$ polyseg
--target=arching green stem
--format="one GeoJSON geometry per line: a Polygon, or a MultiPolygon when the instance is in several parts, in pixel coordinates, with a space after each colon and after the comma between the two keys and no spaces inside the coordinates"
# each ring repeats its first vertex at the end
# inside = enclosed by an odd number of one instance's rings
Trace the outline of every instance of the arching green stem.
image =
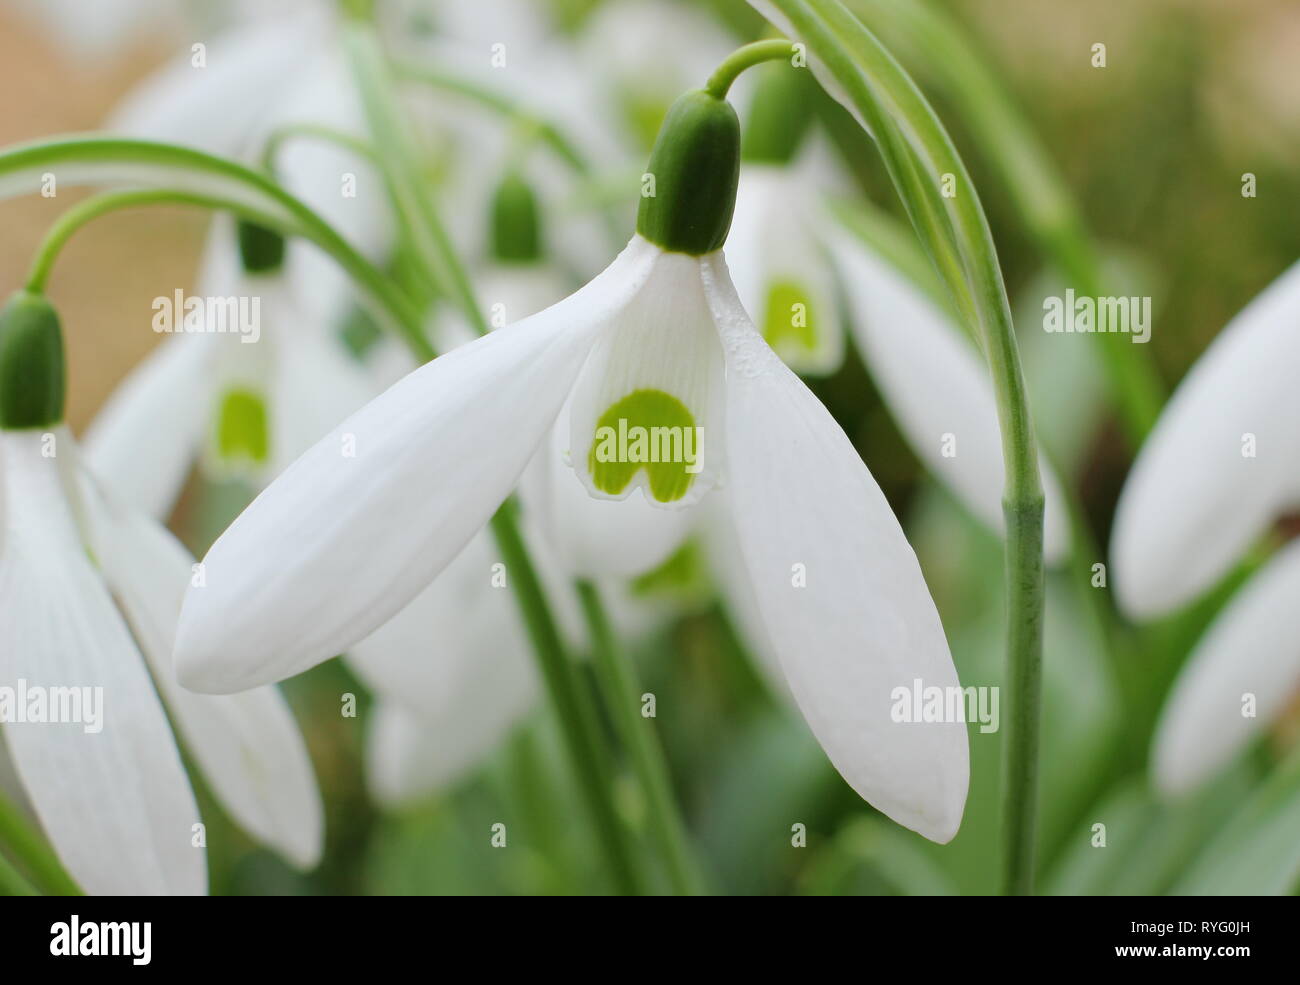
{"type": "Polygon", "coordinates": [[[790,41],[783,39],[773,39],[756,42],[743,46],[732,53],[723,61],[706,82],[704,89],[716,99],[724,99],[736,78],[745,70],[761,63],[781,59],[791,59],[796,50],[790,41]]]}
{"type": "Polygon", "coordinates": [[[286,235],[307,239],[336,260],[357,284],[366,303],[385,327],[418,346],[424,340],[421,314],[380,270],[368,261],[312,209],[261,174],[232,161],[189,148],[157,142],[98,136],[83,136],[41,141],[0,152],[0,198],[36,192],[48,184],[148,186],[154,193],[177,195],[176,200],[225,208],[262,223],[286,235]]]}

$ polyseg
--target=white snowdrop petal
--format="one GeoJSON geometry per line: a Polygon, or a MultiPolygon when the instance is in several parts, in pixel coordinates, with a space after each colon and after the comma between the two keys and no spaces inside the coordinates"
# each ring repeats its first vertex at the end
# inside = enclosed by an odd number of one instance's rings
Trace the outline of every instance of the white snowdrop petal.
{"type": "Polygon", "coordinates": [[[188,591],[177,636],[176,659],[181,683],[198,690],[223,694],[290,676],[345,650],[391,618],[449,563],[508,495],[554,419],[597,334],[640,286],[655,250],[635,241],[606,272],[563,303],[458,349],[413,372],[325,436],[267,488],[216,542],[205,559],[206,584],[188,591]]]}
{"type": "Polygon", "coordinates": [[[1154,776],[1159,787],[1169,793],[1182,793],[1208,778],[1244,749],[1253,737],[1273,723],[1300,691],[1300,614],[1295,603],[1300,597],[1300,541],[1293,541],[1245,585],[1215,619],[1180,672],[1157,725],[1152,754],[1154,776]]]}
{"type": "MultiPolygon", "coordinates": [[[[1005,528],[1001,502],[1005,481],[1000,429],[992,384],[981,357],[939,307],[886,263],[846,233],[836,233],[832,239],[834,260],[840,267],[853,310],[851,326],[865,361],[903,434],[931,473],[942,481],[982,522],[1001,533],[1005,528]]],[[[1044,554],[1048,565],[1063,561],[1069,550],[1070,530],[1058,480],[1050,466],[1040,457],[1040,469],[1045,498],[1044,554]]]]}
{"type": "Polygon", "coordinates": [[[1118,601],[1132,616],[1153,617],[1186,603],[1214,585],[1291,500],[1300,448],[1300,392],[1293,375],[1300,362],[1300,266],[1297,262],[1231,320],[1191,370],[1171,398],[1133,466],[1117,506],[1110,550],[1118,601]]]}
{"type": "MultiPolygon", "coordinates": [[[[6,724],[6,745],[39,819],[67,870],[86,892],[98,895],[189,895],[207,892],[204,850],[191,844],[199,813],[166,718],[131,635],[81,545],[56,458],[43,457],[41,432],[0,432],[5,490],[5,531],[0,563],[0,680],[45,688],[100,688],[99,716],[89,715],[83,702],[81,723],[6,724]]],[[[56,433],[58,455],[71,453],[72,440],[63,429],[56,433]]]]}
{"type": "Polygon", "coordinates": [[[92,546],[148,662],[155,683],[189,751],[224,808],[250,834],[303,868],[311,867],[319,860],[323,838],[323,811],[305,742],[283,697],[275,686],[265,686],[231,695],[201,695],[179,686],[172,661],[172,644],[184,594],[192,575],[193,557],[164,527],[103,497],[88,476],[81,485],[92,546]]]}
{"type": "Polygon", "coordinates": [[[209,365],[212,349],[210,336],[179,335],[167,337],[137,365],[107,400],[86,431],[82,447],[91,468],[119,498],[158,519],[165,519],[172,511],[202,443],[211,399],[209,365]]]}
{"type": "MultiPolygon", "coordinates": [[[[577,476],[595,498],[624,499],[639,489],[651,504],[678,510],[696,503],[717,481],[722,469],[722,355],[703,290],[700,258],[677,253],[657,251],[652,271],[639,291],[621,310],[608,331],[597,341],[575,386],[570,407],[570,443],[564,451],[577,476]]],[[[649,245],[637,235],[633,242],[649,245]]]]}
{"type": "Polygon", "coordinates": [[[963,723],[897,723],[891,714],[896,688],[959,686],[943,628],[914,554],[888,504],[844,432],[801,381],[763,343],[737,301],[719,255],[706,259],[707,287],[727,355],[727,433],[728,493],[753,592],[797,703],[835,767],[862,797],[899,823],[939,842],[949,841],[959,827],[968,785],[967,738],[963,723]]]}

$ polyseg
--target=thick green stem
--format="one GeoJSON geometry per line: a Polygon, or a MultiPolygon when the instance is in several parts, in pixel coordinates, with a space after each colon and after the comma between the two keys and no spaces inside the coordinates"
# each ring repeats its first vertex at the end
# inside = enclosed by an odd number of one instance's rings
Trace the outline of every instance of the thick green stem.
{"type": "Polygon", "coordinates": [[[618,890],[635,894],[640,888],[635,866],[609,795],[612,779],[606,758],[598,754],[600,740],[599,725],[590,702],[582,697],[582,685],[567,654],[541,584],[519,530],[513,504],[507,503],[492,517],[491,528],[510,575],[537,661],[559,722],[562,737],[586,805],[618,890]]]}
{"type": "Polygon", "coordinates": [[[1037,798],[1043,603],[1042,518],[1043,495],[1031,420],[1007,296],[989,227],[973,182],[944,127],[913,82],[876,38],[837,0],[772,0],[772,4],[833,77],[867,130],[875,137],[888,171],[959,312],[972,320],[991,373],[1000,425],[1005,469],[1004,508],[1007,518],[1006,581],[1008,588],[1007,657],[1012,727],[1005,738],[1004,861],[1006,886],[1017,891],[1032,891],[1037,798]]]}
{"type": "Polygon", "coordinates": [[[775,39],[755,42],[741,47],[729,55],[719,66],[710,77],[703,88],[716,99],[725,99],[730,87],[742,72],[760,63],[781,59],[790,59],[796,52],[790,41],[783,39],[775,39]]]}
{"type": "Polygon", "coordinates": [[[82,892],[44,841],[32,828],[17,808],[6,798],[0,795],[0,843],[4,844],[10,855],[19,860],[28,875],[38,888],[50,895],[79,896],[82,892]]]}
{"type": "Polygon", "coordinates": [[[705,884],[674,794],[664,754],[651,722],[640,714],[642,690],[630,657],[624,651],[610,623],[598,589],[591,581],[579,580],[576,586],[590,636],[595,669],[616,729],[630,756],[633,769],[645,794],[651,829],[664,855],[674,890],[680,895],[702,895],[705,891],[705,884]]]}
{"type": "Polygon", "coordinates": [[[1003,768],[1002,810],[1003,893],[1009,895],[1032,895],[1037,834],[1037,806],[1041,719],[1043,610],[1042,601],[1044,573],[1042,548],[1043,502],[1041,495],[1035,503],[1003,503],[1006,529],[1006,587],[1008,599],[1039,598],[1038,606],[1012,606],[1008,623],[1007,668],[1005,683],[1012,696],[1003,730],[1004,755],[1003,768]]]}

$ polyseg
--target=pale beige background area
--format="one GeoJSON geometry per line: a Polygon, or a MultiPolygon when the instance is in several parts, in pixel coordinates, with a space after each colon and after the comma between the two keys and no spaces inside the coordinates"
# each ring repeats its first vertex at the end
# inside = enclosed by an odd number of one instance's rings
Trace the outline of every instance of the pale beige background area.
{"type": "MultiPolygon", "coordinates": [[[[155,207],[104,217],[77,234],[62,255],[49,284],[49,294],[63,317],[69,352],[69,419],[75,430],[81,430],[114,385],[159,338],[150,328],[152,298],[190,286],[207,216],[195,211],[155,207]]],[[[168,47],[163,37],[102,59],[75,58],[51,46],[48,37],[11,11],[0,6],[0,146],[53,135],[94,129],[131,84],[166,58],[168,47]]],[[[0,295],[6,297],[22,284],[35,249],[50,221],[87,192],[70,187],[48,200],[35,195],[0,202],[0,295]]]]}

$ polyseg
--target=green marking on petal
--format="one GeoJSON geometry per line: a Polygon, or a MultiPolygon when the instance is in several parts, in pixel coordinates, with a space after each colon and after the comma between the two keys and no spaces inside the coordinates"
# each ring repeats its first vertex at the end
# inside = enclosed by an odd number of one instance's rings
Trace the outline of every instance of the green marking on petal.
{"type": "Polygon", "coordinates": [[[695,540],[687,540],[678,550],[658,566],[638,576],[630,582],[630,588],[633,595],[642,598],[671,596],[678,598],[705,595],[709,586],[708,570],[702,552],[695,540]]]}
{"type": "Polygon", "coordinates": [[[231,460],[245,459],[261,465],[268,460],[269,443],[266,407],[259,394],[245,389],[234,389],[226,393],[222,399],[218,414],[216,441],[218,453],[222,459],[231,460]]]}
{"type": "Polygon", "coordinates": [[[641,469],[646,470],[650,494],[661,503],[673,502],[684,497],[702,466],[702,428],[696,426],[692,414],[680,400],[658,389],[639,389],[618,400],[598,420],[592,445],[588,455],[588,467],[597,489],[610,495],[621,495],[641,469]]]}
{"type": "Polygon", "coordinates": [[[768,293],[763,322],[763,336],[775,350],[787,345],[811,352],[815,352],[817,343],[814,318],[815,313],[808,292],[797,282],[777,280],[771,283],[768,293]]]}

